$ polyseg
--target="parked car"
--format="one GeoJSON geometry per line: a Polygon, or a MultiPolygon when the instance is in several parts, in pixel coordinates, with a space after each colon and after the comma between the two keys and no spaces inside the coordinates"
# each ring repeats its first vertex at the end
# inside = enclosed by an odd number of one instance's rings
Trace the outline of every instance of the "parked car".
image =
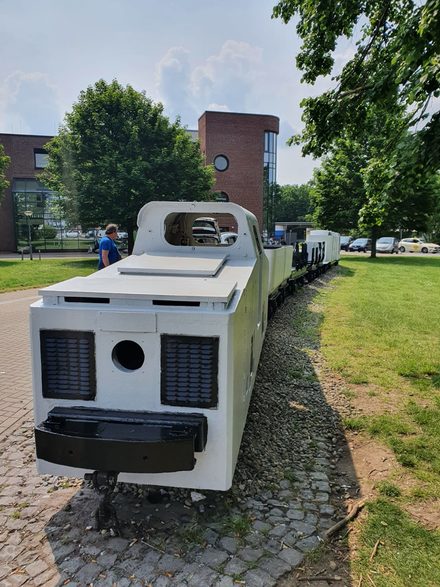
{"type": "Polygon", "coordinates": [[[423,239],[415,238],[404,238],[399,243],[399,249],[401,253],[407,252],[436,253],[440,253],[440,245],[432,243],[426,243],[423,239]]]}
{"type": "Polygon", "coordinates": [[[193,230],[204,229],[211,230],[220,235],[220,231],[217,219],[209,217],[200,217],[195,219],[193,223],[193,230]]]}
{"type": "Polygon", "coordinates": [[[348,251],[353,252],[364,252],[371,251],[371,239],[367,238],[358,238],[351,243],[348,248],[348,251]]]}
{"type": "Polygon", "coordinates": [[[81,234],[79,230],[69,230],[64,233],[64,237],[67,238],[78,238],[82,235],[81,234]]]}
{"type": "Polygon", "coordinates": [[[353,237],[345,235],[341,235],[340,240],[340,249],[343,250],[348,251],[348,249],[349,245],[354,241],[353,237]]]}
{"type": "Polygon", "coordinates": [[[96,238],[98,234],[98,229],[96,228],[92,229],[88,229],[85,233],[85,237],[88,238],[96,238]]]}
{"type": "Polygon", "coordinates": [[[223,232],[225,233],[221,233],[220,237],[221,241],[221,244],[225,244],[229,245],[234,244],[238,237],[238,234],[233,232],[223,232]]]}
{"type": "Polygon", "coordinates": [[[398,254],[399,250],[399,243],[397,238],[391,237],[380,237],[376,242],[376,251],[382,253],[389,253],[393,254],[394,253],[398,254]]]}

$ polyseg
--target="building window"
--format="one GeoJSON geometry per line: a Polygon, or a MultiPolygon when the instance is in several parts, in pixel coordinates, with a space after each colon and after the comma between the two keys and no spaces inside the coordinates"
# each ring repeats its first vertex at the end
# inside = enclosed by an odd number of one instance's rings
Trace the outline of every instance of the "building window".
{"type": "Polygon", "coordinates": [[[48,152],[42,149],[34,149],[34,165],[36,169],[42,169],[46,167],[48,163],[48,152]]]}
{"type": "Polygon", "coordinates": [[[215,193],[215,198],[217,202],[229,202],[229,197],[227,193],[223,191],[221,191],[215,193]]]}
{"type": "Polygon", "coordinates": [[[214,159],[214,166],[216,170],[222,172],[227,170],[229,166],[229,162],[228,158],[224,155],[217,155],[214,159]]]}
{"type": "Polygon", "coordinates": [[[264,137],[264,182],[263,191],[264,229],[265,237],[268,238],[272,235],[274,227],[275,202],[277,189],[276,180],[276,168],[277,146],[277,133],[265,130],[264,137]]]}
{"type": "Polygon", "coordinates": [[[266,131],[264,134],[264,162],[265,176],[267,181],[270,186],[276,183],[277,145],[277,134],[273,132],[266,131]]]}

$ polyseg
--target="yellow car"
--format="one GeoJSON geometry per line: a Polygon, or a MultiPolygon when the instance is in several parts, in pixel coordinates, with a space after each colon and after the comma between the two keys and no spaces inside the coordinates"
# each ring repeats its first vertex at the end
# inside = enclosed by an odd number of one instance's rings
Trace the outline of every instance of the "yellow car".
{"type": "Polygon", "coordinates": [[[403,253],[406,252],[436,253],[440,253],[440,245],[432,243],[427,243],[423,240],[418,238],[404,238],[399,243],[399,251],[403,253]]]}

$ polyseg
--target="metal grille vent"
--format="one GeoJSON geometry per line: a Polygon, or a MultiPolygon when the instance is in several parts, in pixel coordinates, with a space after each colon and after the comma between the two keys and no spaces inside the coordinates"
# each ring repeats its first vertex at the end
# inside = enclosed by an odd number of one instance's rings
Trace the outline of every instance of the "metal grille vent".
{"type": "Polygon", "coordinates": [[[96,394],[95,341],[94,332],[59,330],[40,330],[40,336],[42,375],[43,397],[49,398],[93,400],[96,394]]]}
{"type": "Polygon", "coordinates": [[[201,337],[161,335],[161,403],[167,405],[204,408],[216,407],[218,403],[218,353],[219,339],[215,337],[201,337]]]}

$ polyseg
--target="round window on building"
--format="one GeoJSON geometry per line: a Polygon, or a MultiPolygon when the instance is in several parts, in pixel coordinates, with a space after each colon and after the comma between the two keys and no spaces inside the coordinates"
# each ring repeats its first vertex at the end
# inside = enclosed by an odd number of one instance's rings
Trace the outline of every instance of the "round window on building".
{"type": "Polygon", "coordinates": [[[229,162],[228,158],[224,155],[217,155],[214,159],[214,166],[216,170],[222,172],[227,170],[229,166],[229,162]]]}

